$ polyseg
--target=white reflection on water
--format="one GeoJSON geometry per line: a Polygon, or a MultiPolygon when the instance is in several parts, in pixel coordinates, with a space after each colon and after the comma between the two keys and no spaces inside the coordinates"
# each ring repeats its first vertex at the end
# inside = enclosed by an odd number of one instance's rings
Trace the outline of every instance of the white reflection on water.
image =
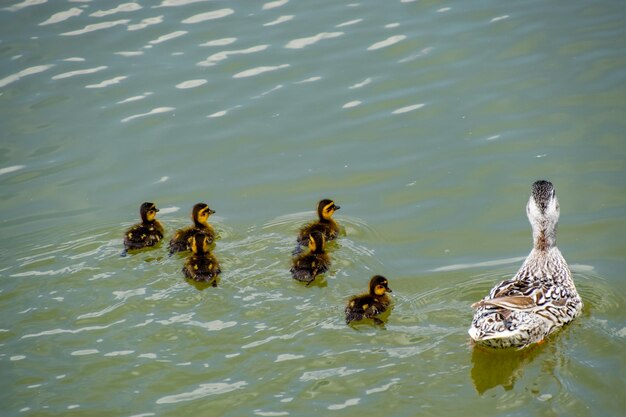
{"type": "Polygon", "coordinates": [[[366,49],[369,51],[376,50],[390,46],[402,41],[402,40],[406,39],[406,35],[396,35],[388,38],[387,39],[373,44],[366,49]]]}
{"type": "Polygon", "coordinates": [[[207,46],[211,47],[212,46],[225,46],[233,43],[237,41],[237,37],[231,37],[227,38],[223,38],[210,41],[201,44],[198,46],[207,46]]]}
{"type": "Polygon", "coordinates": [[[262,51],[268,48],[270,45],[258,45],[246,49],[227,51],[222,51],[214,54],[210,56],[205,60],[197,63],[198,66],[211,66],[215,65],[219,62],[226,59],[231,55],[248,54],[262,51]]]}
{"type": "Polygon", "coordinates": [[[128,78],[127,76],[119,76],[111,79],[105,80],[97,84],[91,84],[84,87],[86,88],[102,88],[117,84],[124,80],[128,78]]]}
{"type": "Polygon", "coordinates": [[[13,11],[18,11],[26,7],[33,6],[46,3],[48,1],[46,0],[26,0],[21,3],[16,4],[6,8],[4,10],[10,11],[15,12],[13,11]]]}
{"type": "Polygon", "coordinates": [[[344,366],[342,367],[326,369],[315,371],[308,371],[303,373],[299,379],[304,382],[308,381],[325,379],[333,377],[341,377],[350,375],[358,373],[363,371],[366,369],[349,369],[344,366]]]}
{"type": "Polygon", "coordinates": [[[43,26],[58,23],[66,20],[72,17],[78,16],[82,14],[83,10],[78,8],[71,8],[69,10],[53,14],[52,16],[45,21],[39,24],[39,26],[43,26]]]}
{"type": "Polygon", "coordinates": [[[342,108],[346,109],[347,108],[351,108],[359,106],[362,102],[357,100],[356,101],[352,101],[347,103],[342,106],[342,108]]]}
{"type": "Polygon", "coordinates": [[[26,76],[36,74],[45,71],[54,66],[55,65],[38,65],[40,66],[35,66],[27,68],[15,74],[10,75],[0,80],[0,87],[3,87],[20,79],[26,76]]]}
{"type": "Polygon", "coordinates": [[[7,167],[3,168],[0,168],[0,175],[2,175],[17,171],[21,169],[25,168],[25,165],[16,165],[7,167]]]}
{"type": "Polygon", "coordinates": [[[417,104],[404,107],[392,111],[392,114],[400,114],[416,110],[421,108],[424,107],[425,104],[421,103],[419,104],[417,104]]]}
{"type": "Polygon", "coordinates": [[[234,9],[226,8],[214,11],[202,13],[195,15],[183,20],[182,23],[187,24],[193,24],[225,17],[234,13],[234,9]]]}
{"type": "Polygon", "coordinates": [[[363,21],[363,19],[354,19],[356,20],[352,20],[338,24],[334,27],[339,28],[352,25],[359,23],[363,21]]]}
{"type": "Polygon", "coordinates": [[[292,20],[294,16],[292,15],[285,15],[279,17],[273,21],[263,24],[263,26],[273,26],[282,23],[292,20]]]}
{"type": "Polygon", "coordinates": [[[223,394],[240,389],[248,385],[248,383],[244,381],[239,381],[232,383],[220,382],[214,383],[200,384],[199,388],[189,392],[161,397],[155,402],[158,404],[169,404],[194,400],[208,396],[223,394]]]}
{"type": "Polygon", "coordinates": [[[68,78],[78,75],[82,75],[95,73],[103,70],[109,68],[106,66],[100,66],[98,67],[85,69],[81,70],[77,70],[59,74],[52,77],[53,80],[56,80],[68,78]]]}
{"type": "Polygon", "coordinates": [[[204,79],[197,79],[193,80],[190,80],[182,82],[176,85],[176,88],[182,89],[186,89],[198,87],[203,85],[207,83],[208,81],[204,79]]]}
{"type": "Polygon", "coordinates": [[[262,66],[246,70],[233,75],[233,78],[243,78],[247,77],[254,76],[267,72],[274,71],[291,66],[288,64],[282,64],[277,66],[262,66]]]}
{"type": "Polygon", "coordinates": [[[267,10],[283,6],[284,5],[290,1],[288,0],[278,0],[270,2],[264,4],[262,8],[263,10],[267,10]]]}
{"type": "Polygon", "coordinates": [[[188,33],[187,31],[176,31],[165,35],[163,35],[156,39],[148,42],[149,44],[154,45],[159,44],[166,41],[182,36],[188,33]]]}
{"type": "Polygon", "coordinates": [[[146,92],[142,95],[129,97],[129,98],[119,101],[115,104],[121,104],[141,100],[152,94],[152,92],[146,92]]]}
{"type": "Polygon", "coordinates": [[[130,116],[125,118],[120,121],[124,123],[137,118],[145,117],[151,115],[163,113],[168,112],[175,110],[175,108],[171,107],[158,107],[160,108],[155,108],[148,112],[130,116]]]}
{"type": "Polygon", "coordinates": [[[132,31],[139,30],[152,25],[158,24],[163,22],[163,15],[155,17],[142,19],[140,23],[128,25],[127,29],[128,31],[132,31]]]}
{"type": "Polygon", "coordinates": [[[62,36],[73,36],[80,35],[98,30],[107,29],[115,26],[127,24],[131,20],[127,19],[120,19],[122,20],[103,22],[95,24],[91,24],[86,26],[82,29],[66,32],[59,34],[62,36]]]}
{"type": "Polygon", "coordinates": [[[90,14],[89,16],[94,17],[102,17],[122,12],[129,12],[136,11],[142,9],[142,6],[136,3],[123,3],[112,9],[106,10],[99,10],[96,12],[90,14]]]}
{"type": "Polygon", "coordinates": [[[313,36],[291,40],[285,46],[285,48],[292,49],[301,49],[305,47],[316,43],[322,40],[336,38],[343,35],[345,32],[323,32],[313,36]]]}

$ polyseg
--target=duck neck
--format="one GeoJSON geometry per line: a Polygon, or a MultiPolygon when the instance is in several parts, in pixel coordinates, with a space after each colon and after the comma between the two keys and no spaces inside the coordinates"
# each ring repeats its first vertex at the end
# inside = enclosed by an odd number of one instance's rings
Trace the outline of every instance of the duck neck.
{"type": "Polygon", "coordinates": [[[195,219],[194,222],[195,227],[201,229],[208,228],[208,222],[202,222],[197,219],[195,219]]]}
{"type": "Polygon", "coordinates": [[[545,225],[541,225],[541,226],[533,230],[533,236],[534,248],[541,251],[547,251],[552,248],[556,246],[556,226],[552,227],[548,227],[545,225]]]}

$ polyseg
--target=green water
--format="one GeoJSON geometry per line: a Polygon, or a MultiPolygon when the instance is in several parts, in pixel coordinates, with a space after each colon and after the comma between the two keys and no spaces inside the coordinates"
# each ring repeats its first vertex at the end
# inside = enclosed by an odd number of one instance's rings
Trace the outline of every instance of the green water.
{"type": "Polygon", "coordinates": [[[78,2],[11,0],[0,11],[0,406],[3,416],[318,416],[322,415],[465,416],[622,416],[626,407],[625,357],[626,151],[626,11],[623,2],[380,1],[254,2],[169,1],[155,2],[78,2]],[[524,209],[533,180],[547,178],[555,184],[561,208],[558,245],[571,267],[585,306],[582,316],[543,345],[520,352],[483,352],[469,347],[467,331],[472,315],[471,305],[499,281],[514,274],[531,248],[531,235],[524,209]],[[221,236],[214,249],[224,272],[219,287],[199,290],[182,278],[183,255],[167,257],[165,245],[121,258],[123,230],[136,221],[142,201],[155,201],[167,235],[188,224],[192,204],[205,200],[217,213],[210,219],[221,236]],[[336,217],[347,233],[328,247],[334,264],[319,284],[306,288],[290,279],[289,264],[298,227],[313,218],[316,201],[329,196],[342,207],[336,217]],[[396,304],[384,327],[345,327],[342,310],[348,296],[363,291],[373,273],[388,276],[396,304]]]}

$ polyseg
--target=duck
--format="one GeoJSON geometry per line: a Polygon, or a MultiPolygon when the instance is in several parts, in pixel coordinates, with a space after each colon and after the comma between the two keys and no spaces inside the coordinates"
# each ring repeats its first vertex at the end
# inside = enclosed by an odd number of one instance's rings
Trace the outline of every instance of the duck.
{"type": "Polygon", "coordinates": [[[494,348],[514,348],[521,349],[531,345],[543,343],[548,336],[576,318],[582,311],[583,303],[577,291],[568,265],[556,245],[557,231],[560,209],[554,185],[548,180],[540,180],[532,183],[531,194],[526,207],[526,213],[532,228],[533,248],[514,277],[503,281],[493,287],[487,296],[472,305],[475,311],[468,333],[474,344],[494,348]]]}
{"type": "Polygon", "coordinates": [[[335,220],[331,218],[335,212],[341,208],[329,199],[324,199],[320,201],[319,200],[317,208],[318,220],[304,226],[299,230],[299,234],[297,239],[300,246],[307,246],[309,241],[309,236],[314,232],[319,232],[323,234],[326,241],[328,241],[336,239],[339,233],[339,226],[335,220]]]}
{"type": "Polygon", "coordinates": [[[309,251],[306,253],[301,253],[293,259],[290,271],[295,280],[306,283],[308,287],[315,279],[317,275],[322,274],[327,271],[330,265],[330,257],[325,251],[325,237],[321,232],[315,231],[309,235],[308,241],[309,243],[309,251]]]}
{"type": "Polygon", "coordinates": [[[201,232],[206,235],[209,240],[209,244],[213,243],[215,236],[215,232],[211,225],[208,222],[208,217],[216,212],[205,203],[198,203],[193,206],[191,217],[194,224],[193,225],[176,231],[169,243],[169,253],[170,257],[173,253],[190,250],[190,238],[195,234],[201,232]]]}
{"type": "Polygon", "coordinates": [[[210,284],[214,287],[217,286],[217,278],[221,271],[218,260],[209,252],[209,236],[201,232],[194,234],[190,239],[190,246],[192,253],[186,261],[182,269],[184,276],[189,279],[198,282],[205,282],[210,284]]]}
{"type": "Polygon", "coordinates": [[[140,207],[140,211],[141,223],[134,225],[127,230],[124,235],[124,250],[121,255],[125,257],[128,251],[156,245],[163,237],[164,233],[164,229],[161,223],[156,219],[156,215],[159,211],[153,202],[143,202],[140,207]]]}
{"type": "Polygon", "coordinates": [[[388,285],[388,279],[380,275],[375,275],[370,279],[369,286],[369,292],[351,297],[347,303],[345,310],[345,320],[347,325],[354,321],[358,321],[364,319],[371,319],[377,324],[383,324],[383,322],[378,316],[388,310],[391,304],[391,297],[387,294],[392,292],[388,285]]]}

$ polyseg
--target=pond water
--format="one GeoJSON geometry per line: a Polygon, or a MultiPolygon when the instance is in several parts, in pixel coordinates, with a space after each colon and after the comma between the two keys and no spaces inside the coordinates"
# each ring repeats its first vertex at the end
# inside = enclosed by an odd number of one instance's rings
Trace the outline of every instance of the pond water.
{"type": "Polygon", "coordinates": [[[626,407],[625,392],[626,146],[626,10],[622,1],[582,2],[421,1],[246,1],[167,0],[148,2],[10,0],[0,9],[0,284],[0,404],[3,416],[247,416],[391,415],[396,416],[619,416],[626,407]],[[513,276],[531,247],[531,231],[524,211],[532,182],[543,177],[554,182],[561,208],[558,246],[569,263],[585,305],[583,315],[542,345],[521,351],[492,352],[472,349],[467,336],[473,304],[500,280],[513,276]],[[214,249],[223,271],[219,287],[202,289],[185,282],[180,270],[186,255],[167,256],[166,244],[121,258],[123,230],[138,220],[140,203],[155,201],[168,238],[175,229],[188,225],[192,205],[204,200],[217,212],[210,220],[221,236],[214,249]],[[317,284],[306,288],[289,277],[290,258],[299,226],[314,218],[315,203],[325,197],[342,206],[336,217],[346,233],[328,246],[333,266],[317,284]],[[365,324],[347,328],[342,317],[346,298],[363,291],[374,273],[387,276],[396,303],[383,328],[365,324]]]}

